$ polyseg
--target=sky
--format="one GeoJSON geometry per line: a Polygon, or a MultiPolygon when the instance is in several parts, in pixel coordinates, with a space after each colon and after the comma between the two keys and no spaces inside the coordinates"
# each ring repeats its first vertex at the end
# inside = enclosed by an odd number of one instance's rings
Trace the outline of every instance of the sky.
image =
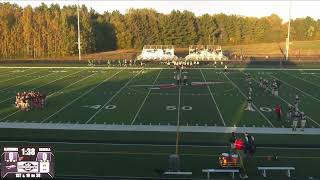
{"type": "MultiPolygon", "coordinates": [[[[233,0],[217,0],[213,1],[203,0],[189,0],[185,1],[179,0],[170,0],[172,1],[164,0],[123,0],[80,0],[80,4],[84,4],[88,7],[95,9],[97,12],[102,13],[105,11],[119,10],[121,13],[125,13],[128,8],[152,8],[163,13],[169,13],[173,10],[188,10],[194,12],[197,17],[205,13],[212,14],[224,13],[229,15],[232,14],[247,16],[262,17],[271,15],[272,13],[277,14],[286,22],[289,18],[289,8],[291,2],[291,17],[292,19],[309,16],[315,19],[320,19],[320,1],[312,0],[311,1],[297,0],[288,1],[274,0],[267,1],[257,0],[246,1],[240,0],[235,1],[233,0]]],[[[75,4],[78,2],[74,0],[66,0],[62,1],[56,0],[55,1],[51,0],[12,0],[6,1],[0,0],[0,2],[6,2],[15,3],[23,7],[27,5],[30,5],[34,7],[38,6],[43,2],[46,4],[57,3],[62,6],[64,5],[75,4]]]]}

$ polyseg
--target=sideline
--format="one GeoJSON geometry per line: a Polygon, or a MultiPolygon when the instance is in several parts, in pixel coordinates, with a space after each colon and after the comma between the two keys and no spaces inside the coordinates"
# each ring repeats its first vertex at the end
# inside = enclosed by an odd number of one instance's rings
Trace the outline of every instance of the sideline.
{"type": "MultiPolygon", "coordinates": [[[[69,130],[80,130],[111,131],[129,131],[152,132],[176,132],[177,126],[171,125],[122,125],[100,124],[78,124],[46,123],[30,123],[8,122],[0,122],[0,129],[36,129],[69,130]]],[[[239,133],[249,132],[255,134],[291,134],[316,135],[320,135],[320,128],[307,128],[303,131],[298,130],[293,132],[291,128],[283,128],[249,127],[233,127],[199,126],[180,126],[180,132],[195,132],[202,133],[200,132],[209,133],[230,133],[235,131],[239,133]]]]}

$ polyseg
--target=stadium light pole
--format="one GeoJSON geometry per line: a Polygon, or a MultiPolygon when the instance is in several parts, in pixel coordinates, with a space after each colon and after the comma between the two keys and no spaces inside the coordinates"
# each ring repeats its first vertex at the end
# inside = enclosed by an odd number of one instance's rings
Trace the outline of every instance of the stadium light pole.
{"type": "Polygon", "coordinates": [[[78,23],[78,53],[79,57],[78,57],[80,62],[81,59],[81,49],[80,34],[80,15],[79,10],[80,12],[79,7],[79,0],[78,0],[77,9],[78,23]]]}
{"type": "Polygon", "coordinates": [[[288,59],[289,52],[290,42],[290,30],[291,22],[290,24],[291,20],[291,11],[292,1],[290,0],[289,3],[290,1],[289,8],[289,15],[288,30],[286,42],[286,62],[288,59]]]}

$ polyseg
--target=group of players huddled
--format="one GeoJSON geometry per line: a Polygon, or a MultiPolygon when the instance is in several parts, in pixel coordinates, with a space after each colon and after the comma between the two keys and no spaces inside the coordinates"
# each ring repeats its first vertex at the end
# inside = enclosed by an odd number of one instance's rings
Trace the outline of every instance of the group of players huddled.
{"type": "MultiPolygon", "coordinates": [[[[306,124],[306,117],[305,113],[299,110],[299,105],[300,99],[298,95],[296,95],[294,101],[293,105],[289,104],[289,107],[286,115],[287,115],[286,121],[288,122],[292,122],[292,130],[296,132],[298,124],[300,124],[301,129],[303,132],[306,124]]],[[[274,79],[270,81],[261,77],[259,79],[259,87],[263,89],[266,93],[268,90],[272,90],[271,91],[272,96],[279,96],[279,91],[281,83],[278,79],[274,79]]],[[[244,109],[250,111],[255,111],[253,107],[252,92],[253,92],[252,85],[252,78],[250,74],[246,72],[245,77],[245,79],[248,83],[248,85],[247,107],[244,109]]],[[[280,119],[281,121],[282,113],[281,106],[277,104],[274,110],[279,121],[280,119]]]]}
{"type": "Polygon", "coordinates": [[[46,103],[46,94],[38,92],[31,91],[31,92],[16,93],[16,99],[15,104],[16,108],[17,108],[23,111],[29,111],[33,109],[39,109],[44,107],[46,103]]]}

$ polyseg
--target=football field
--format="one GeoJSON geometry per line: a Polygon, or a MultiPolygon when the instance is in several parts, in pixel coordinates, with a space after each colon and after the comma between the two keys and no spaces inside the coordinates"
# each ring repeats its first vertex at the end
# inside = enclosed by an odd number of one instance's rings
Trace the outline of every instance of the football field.
{"type": "MultiPolygon", "coordinates": [[[[229,151],[228,140],[230,130],[247,131],[255,136],[258,152],[252,157],[245,160],[250,179],[265,179],[257,172],[257,166],[265,165],[276,166],[292,166],[297,169],[291,174],[295,179],[320,178],[317,168],[319,161],[319,133],[320,123],[318,107],[320,103],[320,69],[290,69],[292,70],[241,68],[230,69],[226,74],[222,69],[208,68],[195,68],[183,70],[182,75],[188,77],[188,85],[174,86],[176,71],[172,68],[131,68],[43,67],[35,68],[7,67],[0,69],[0,115],[1,137],[3,146],[34,145],[48,144],[54,147],[55,159],[55,174],[57,178],[70,179],[87,177],[87,179],[110,178],[126,178],[130,177],[150,179],[159,177],[168,167],[168,156],[178,150],[181,160],[182,169],[193,172],[192,179],[202,179],[207,177],[200,170],[210,168],[218,168],[218,154],[229,151]],[[37,109],[27,112],[16,109],[14,105],[16,92],[40,91],[47,94],[47,105],[42,109],[37,109]],[[285,116],[289,104],[293,104],[296,94],[300,97],[299,109],[307,114],[307,129],[303,131],[291,132],[291,124],[285,116]],[[275,79],[281,82],[279,97],[272,97],[270,88],[266,90],[259,87],[258,81],[260,77],[271,81],[275,79]],[[253,90],[252,95],[254,111],[247,111],[248,83],[245,78],[248,73],[252,76],[253,90]],[[276,119],[274,108],[279,103],[282,107],[284,114],[282,121],[276,119]],[[268,161],[267,157],[275,153],[279,154],[280,161],[268,161]],[[177,124],[180,128],[180,136],[176,136],[177,124]],[[218,128],[232,128],[226,131],[218,128]]],[[[286,179],[284,172],[275,172],[268,175],[268,179],[286,179]]],[[[215,178],[230,179],[229,175],[214,175],[215,178]]]]}
{"type": "Polygon", "coordinates": [[[278,70],[262,69],[258,70],[242,69],[234,69],[226,73],[219,69],[185,69],[182,74],[187,76],[190,85],[173,86],[169,84],[175,83],[174,76],[176,72],[174,69],[160,68],[149,69],[129,68],[19,68],[2,68],[0,72],[0,122],[22,122],[72,124],[94,124],[139,125],[165,126],[170,125],[193,126],[260,127],[291,127],[291,122],[287,122],[285,115],[289,104],[293,104],[296,94],[300,97],[299,109],[307,114],[307,127],[320,128],[319,112],[316,107],[320,105],[320,70],[278,70]],[[19,111],[14,106],[16,92],[37,91],[47,93],[48,97],[46,108],[39,110],[32,110],[28,112],[19,111]],[[275,79],[281,82],[279,97],[272,96],[270,87],[267,91],[259,87],[258,81],[260,77],[271,81],[275,79]],[[245,73],[250,73],[252,77],[253,87],[252,95],[254,111],[246,111],[248,91],[248,84],[245,73]],[[278,122],[274,112],[274,107],[280,103],[285,116],[278,122]]]}

